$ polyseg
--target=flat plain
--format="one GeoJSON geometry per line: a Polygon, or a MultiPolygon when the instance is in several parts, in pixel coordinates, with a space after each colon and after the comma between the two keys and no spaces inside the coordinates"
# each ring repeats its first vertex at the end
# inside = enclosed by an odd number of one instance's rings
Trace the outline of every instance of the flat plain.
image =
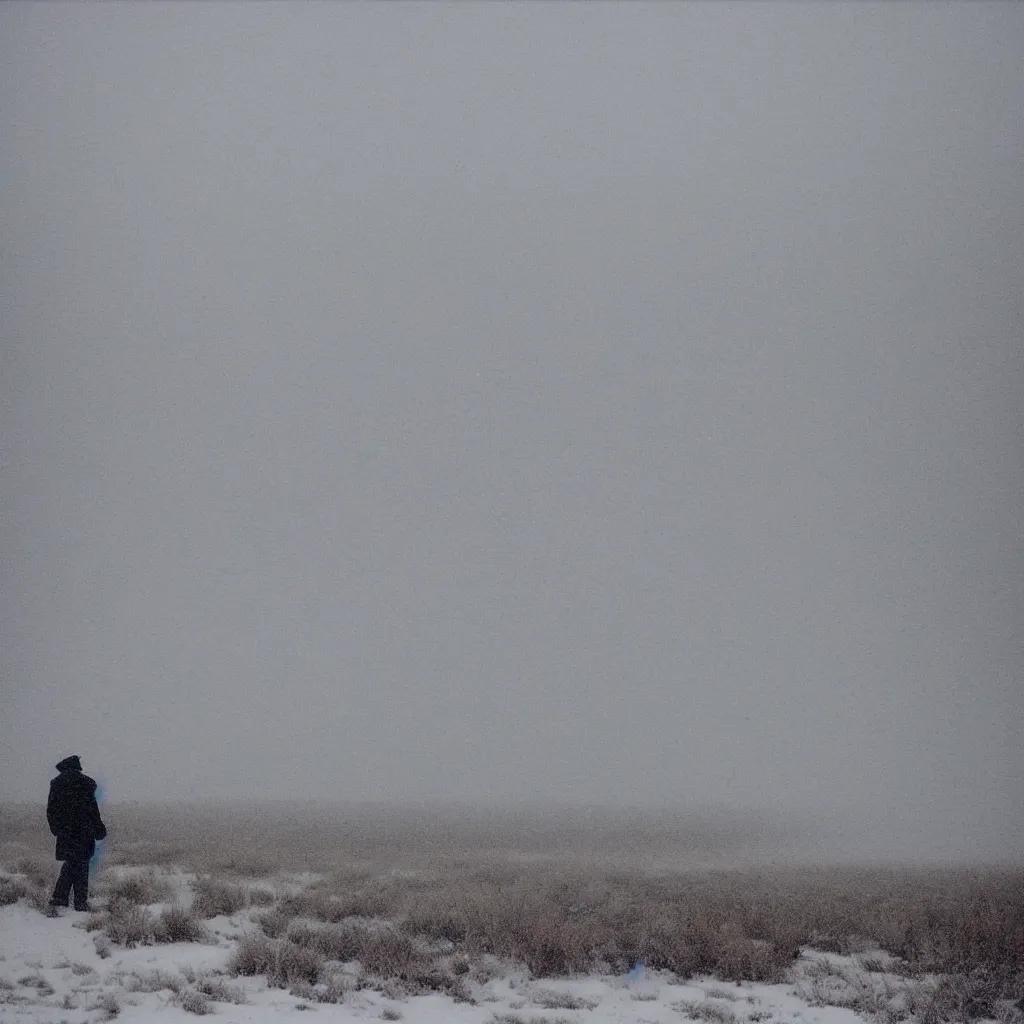
{"type": "Polygon", "coordinates": [[[8,804],[0,808],[0,1019],[26,1021],[159,1020],[215,1012],[232,1021],[273,1021],[316,1010],[335,1020],[458,1020],[480,1024],[700,1020],[731,1024],[765,1021],[997,1021],[1024,1022],[1024,870],[1012,865],[856,863],[821,856],[799,823],[753,813],[549,807],[374,806],[312,804],[110,805],[103,810],[111,834],[94,863],[92,913],[53,916],[46,903],[58,867],[40,807],[8,804]]]}

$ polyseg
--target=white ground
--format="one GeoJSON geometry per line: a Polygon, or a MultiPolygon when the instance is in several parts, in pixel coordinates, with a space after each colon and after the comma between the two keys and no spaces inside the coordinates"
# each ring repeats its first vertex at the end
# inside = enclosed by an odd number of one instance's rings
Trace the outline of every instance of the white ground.
{"type": "MultiPolygon", "coordinates": [[[[245,1003],[211,1002],[209,1011],[224,1024],[276,1024],[299,1020],[303,1024],[398,1019],[415,1024],[499,1024],[502,1015],[513,1015],[500,1024],[663,1024],[679,1024],[699,1015],[714,1024],[854,1024],[871,1019],[840,1007],[815,1005],[815,984],[845,985],[827,964],[869,984],[889,976],[866,975],[853,959],[808,952],[794,968],[791,982],[782,985],[736,984],[704,978],[681,984],[668,977],[649,974],[638,977],[593,976],[570,980],[530,980],[525,971],[509,966],[489,983],[472,985],[477,1004],[456,1003],[441,994],[394,1000],[368,989],[349,993],[342,1004],[315,1004],[268,986],[263,978],[224,978],[245,1003]],[[585,1008],[557,1008],[570,994],[582,1002],[585,1008]]],[[[123,1024],[154,1021],[166,1024],[196,1020],[167,989],[151,992],[131,990],[160,970],[183,980],[182,971],[222,972],[240,933],[255,929],[249,911],[208,921],[210,944],[151,945],[128,949],[113,945],[107,957],[100,956],[92,934],[84,930],[85,915],[63,910],[60,918],[48,918],[23,901],[0,909],[0,1024],[79,1024],[109,1019],[106,1007],[115,1001],[123,1024]]],[[[187,880],[178,877],[182,898],[187,894],[187,880]]]]}

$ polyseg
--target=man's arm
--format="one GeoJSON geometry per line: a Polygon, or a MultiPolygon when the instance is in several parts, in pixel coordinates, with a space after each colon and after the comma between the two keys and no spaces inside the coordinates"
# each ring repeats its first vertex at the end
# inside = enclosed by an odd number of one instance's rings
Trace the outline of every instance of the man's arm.
{"type": "Polygon", "coordinates": [[[46,812],[48,825],[52,835],[56,836],[59,831],[59,817],[58,802],[53,783],[51,781],[46,812]]]}
{"type": "Polygon", "coordinates": [[[94,825],[94,839],[101,840],[106,839],[106,829],[100,815],[97,801],[94,794],[91,799],[91,809],[94,825]]]}

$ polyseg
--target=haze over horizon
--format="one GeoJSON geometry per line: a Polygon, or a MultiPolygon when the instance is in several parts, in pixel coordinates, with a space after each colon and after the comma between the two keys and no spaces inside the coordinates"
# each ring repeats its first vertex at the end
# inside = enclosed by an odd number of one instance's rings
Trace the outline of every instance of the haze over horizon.
{"type": "Polygon", "coordinates": [[[8,5],[0,7],[0,401],[3,583],[0,604],[0,800],[42,800],[57,759],[74,751],[112,800],[556,801],[573,804],[710,805],[832,812],[837,822],[874,821],[868,840],[1014,853],[1024,832],[1024,180],[1024,7],[1004,4],[638,4],[283,4],[8,5]]]}

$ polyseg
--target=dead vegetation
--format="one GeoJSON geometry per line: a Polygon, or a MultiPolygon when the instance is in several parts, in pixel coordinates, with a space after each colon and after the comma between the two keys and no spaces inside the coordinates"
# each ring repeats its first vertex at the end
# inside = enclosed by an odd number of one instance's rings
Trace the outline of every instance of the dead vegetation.
{"type": "Polygon", "coordinates": [[[49,900],[59,870],[55,862],[27,856],[23,856],[7,863],[7,867],[11,874],[0,875],[0,907],[12,905],[23,899],[32,907],[47,916],[54,916],[56,911],[49,906],[49,900]]]}
{"type": "Polygon", "coordinates": [[[192,905],[192,912],[198,916],[207,919],[222,915],[229,916],[246,907],[249,901],[249,894],[245,887],[207,876],[196,880],[193,884],[194,899],[192,905]]]}
{"type": "Polygon", "coordinates": [[[246,1002],[244,991],[241,987],[229,984],[224,978],[217,974],[206,972],[196,977],[193,983],[195,990],[213,1001],[241,1005],[246,1002]]]}
{"type": "MultiPolygon", "coordinates": [[[[935,999],[970,1010],[1024,997],[1024,874],[1013,870],[803,869],[652,874],[490,864],[370,877],[346,873],[317,882],[256,918],[270,949],[312,951],[327,960],[361,962],[368,976],[407,978],[423,944],[445,953],[444,976],[454,978],[485,955],[526,964],[534,977],[557,977],[598,970],[622,973],[638,960],[683,978],[704,974],[731,981],[779,982],[787,978],[802,948],[811,947],[861,957],[865,976],[882,979],[879,994],[863,986],[847,992],[842,981],[822,974],[809,980],[811,999],[894,1013],[888,977],[954,976],[975,981],[935,991],[935,999]]],[[[434,979],[424,983],[441,990],[450,983],[434,979]]]]}
{"type": "Polygon", "coordinates": [[[733,1010],[727,1004],[706,1000],[684,1000],[673,1004],[672,1008],[688,1019],[692,1020],[709,1022],[709,1024],[736,1024],[737,1019],[733,1010]]]}
{"type": "Polygon", "coordinates": [[[102,910],[96,910],[86,919],[85,930],[102,934],[96,938],[98,954],[102,957],[100,938],[106,940],[109,956],[109,944],[130,948],[154,943],[205,942],[208,938],[206,928],[193,911],[184,909],[178,904],[174,903],[155,914],[145,906],[114,899],[102,910]]]}
{"type": "Polygon", "coordinates": [[[590,1010],[594,1010],[599,1003],[595,1000],[587,999],[571,993],[547,989],[537,989],[531,995],[531,1000],[537,1005],[547,1009],[590,1010]]]}
{"type": "Polygon", "coordinates": [[[357,962],[361,985],[374,985],[387,995],[399,996],[440,992],[464,1002],[471,999],[464,978],[436,955],[419,947],[408,937],[391,926],[374,926],[354,920],[340,924],[314,924],[294,920],[283,937],[273,938],[266,935],[250,934],[241,939],[229,966],[230,972],[241,975],[264,975],[272,986],[289,989],[313,1001],[337,1002],[355,985],[352,974],[340,971],[341,965],[357,962]]]}
{"type": "Polygon", "coordinates": [[[137,993],[149,993],[167,990],[173,993],[180,993],[185,987],[185,980],[181,975],[162,970],[156,969],[148,971],[135,971],[126,976],[123,980],[124,986],[128,992],[137,993]]]}
{"type": "Polygon", "coordinates": [[[23,896],[27,895],[29,890],[28,886],[24,881],[6,876],[0,876],[0,907],[11,905],[18,902],[23,896]]]}
{"type": "Polygon", "coordinates": [[[153,938],[156,943],[201,942],[207,941],[208,935],[205,927],[192,910],[186,910],[176,903],[160,912],[153,925],[153,938]]]}
{"type": "Polygon", "coordinates": [[[95,887],[97,896],[105,896],[109,903],[123,903],[138,906],[146,906],[171,900],[174,895],[174,889],[169,880],[152,870],[121,875],[108,875],[95,887]]]}
{"type": "MultiPolygon", "coordinates": [[[[355,986],[372,984],[388,994],[433,991],[464,999],[486,963],[518,962],[539,980],[595,971],[624,972],[639,960],[684,979],[703,974],[731,981],[779,982],[790,977],[802,949],[812,948],[855,957],[863,969],[847,976],[819,967],[801,977],[809,1000],[871,1012],[891,1023],[912,1012],[923,1024],[988,1015],[1013,1024],[1024,996],[1024,870],[1010,868],[808,867],[717,870],[688,866],[685,856],[671,869],[652,869],[645,855],[630,863],[622,855],[627,838],[622,821],[600,826],[592,846],[608,858],[581,855],[586,830],[572,821],[561,834],[549,820],[518,820],[524,834],[512,836],[515,815],[490,830],[488,820],[433,823],[421,817],[408,826],[382,812],[376,820],[361,812],[351,820],[298,818],[276,832],[195,816],[208,833],[182,856],[181,865],[200,867],[191,911],[172,903],[155,915],[149,906],[173,895],[161,872],[115,870],[96,889],[107,896],[107,908],[88,919],[99,947],[165,941],[204,941],[206,919],[246,912],[258,931],[243,939],[231,964],[235,974],[257,974],[311,1002],[338,1001],[355,986]],[[283,876],[253,885],[272,863],[283,871],[318,870],[314,879],[283,876]],[[898,979],[929,979],[929,985],[901,986],[898,979]]],[[[27,855],[25,834],[8,835],[3,848],[19,851],[12,878],[0,879],[0,902],[43,900],[56,872],[53,865],[27,855]]],[[[181,820],[137,817],[122,818],[128,834],[117,856],[123,861],[182,848],[181,820]]],[[[694,834],[665,819],[643,833],[661,853],[689,842],[694,834]]],[[[725,1013],[730,1006],[712,1000],[701,1013],[725,1013]]]]}
{"type": "Polygon", "coordinates": [[[195,1015],[208,1015],[211,1011],[210,1000],[204,993],[194,990],[187,990],[179,995],[175,1000],[182,1009],[195,1015]]]}
{"type": "Polygon", "coordinates": [[[118,1017],[121,1011],[121,1005],[120,1000],[117,994],[112,992],[107,992],[102,995],[96,1003],[87,1008],[91,1011],[101,1011],[104,1020],[113,1020],[118,1017]]]}

